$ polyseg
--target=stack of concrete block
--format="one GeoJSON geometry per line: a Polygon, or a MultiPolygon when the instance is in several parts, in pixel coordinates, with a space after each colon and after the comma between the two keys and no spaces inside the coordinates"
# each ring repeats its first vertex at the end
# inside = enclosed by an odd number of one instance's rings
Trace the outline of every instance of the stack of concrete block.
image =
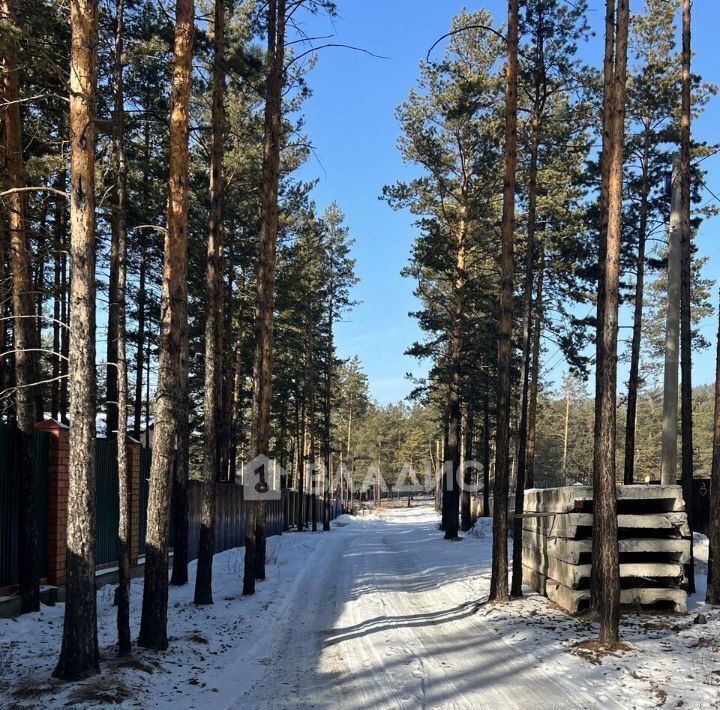
{"type": "MultiPolygon", "coordinates": [[[[687,611],[687,595],[683,587],[685,579],[684,567],[690,560],[690,532],[680,486],[621,485],[617,488],[621,591],[621,604],[658,609],[664,608],[683,613],[687,611]]],[[[587,609],[590,601],[590,590],[592,535],[592,488],[584,485],[549,489],[532,489],[525,492],[523,522],[523,581],[572,614],[587,609]]]]}

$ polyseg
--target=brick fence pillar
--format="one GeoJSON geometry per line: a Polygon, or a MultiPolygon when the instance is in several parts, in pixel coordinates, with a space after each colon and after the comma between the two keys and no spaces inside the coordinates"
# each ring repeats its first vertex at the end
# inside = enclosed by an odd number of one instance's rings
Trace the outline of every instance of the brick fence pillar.
{"type": "Polygon", "coordinates": [[[65,582],[65,565],[67,541],[67,515],[69,480],[68,458],[69,454],[69,431],[67,426],[54,420],[47,420],[35,425],[36,430],[47,431],[50,435],[49,467],[48,476],[48,513],[46,565],[46,574],[49,584],[60,586],[65,582]]]}

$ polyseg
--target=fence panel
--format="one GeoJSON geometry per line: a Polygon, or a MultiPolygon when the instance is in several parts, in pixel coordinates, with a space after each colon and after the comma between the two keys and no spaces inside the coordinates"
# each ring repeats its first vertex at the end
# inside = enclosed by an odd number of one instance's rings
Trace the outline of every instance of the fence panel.
{"type": "Polygon", "coordinates": [[[142,447],[140,454],[140,489],[138,518],[139,518],[138,556],[145,555],[147,523],[147,506],[149,495],[149,480],[152,450],[148,448],[142,447]]]}
{"type": "Polygon", "coordinates": [[[117,457],[117,441],[113,439],[96,439],[96,564],[101,565],[117,561],[117,540],[119,517],[119,499],[117,457]]]}
{"type": "MultiPolygon", "coordinates": [[[[17,584],[18,564],[19,493],[21,465],[21,436],[16,427],[0,422],[0,587],[17,584]]],[[[47,432],[35,431],[33,439],[35,450],[38,491],[37,506],[39,576],[44,577],[46,573],[47,525],[48,511],[48,480],[49,436],[47,432]]]]}

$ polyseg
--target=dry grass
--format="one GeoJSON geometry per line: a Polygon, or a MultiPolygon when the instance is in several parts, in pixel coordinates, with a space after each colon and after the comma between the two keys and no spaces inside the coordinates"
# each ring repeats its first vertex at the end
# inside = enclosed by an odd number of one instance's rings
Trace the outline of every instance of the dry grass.
{"type": "Polygon", "coordinates": [[[701,637],[696,640],[691,646],[692,648],[707,649],[713,652],[720,652],[720,638],[716,637],[701,637]]]}
{"type": "Polygon", "coordinates": [[[209,644],[209,641],[203,634],[196,630],[188,635],[188,639],[193,642],[203,644],[209,644]]]}
{"type": "Polygon", "coordinates": [[[70,694],[69,699],[71,703],[97,703],[109,705],[119,704],[132,698],[133,694],[129,687],[115,674],[101,674],[81,684],[70,694]]]}
{"type": "Polygon", "coordinates": [[[110,665],[115,669],[129,669],[136,670],[150,674],[154,673],[157,670],[161,669],[160,663],[156,661],[148,661],[139,658],[133,655],[129,655],[116,658],[110,665]]]}
{"type": "Polygon", "coordinates": [[[279,543],[273,547],[275,548],[266,551],[266,565],[277,565],[281,550],[283,544],[279,543]]]}
{"type": "Polygon", "coordinates": [[[27,700],[36,699],[54,692],[58,692],[62,685],[62,681],[51,679],[39,682],[36,678],[25,677],[18,680],[12,691],[12,696],[19,700],[27,700]]]}
{"type": "Polygon", "coordinates": [[[621,652],[631,651],[631,647],[627,644],[623,642],[619,642],[608,644],[602,643],[596,639],[591,639],[579,642],[573,645],[568,652],[596,665],[601,665],[604,658],[611,657],[620,657],[621,652]]]}

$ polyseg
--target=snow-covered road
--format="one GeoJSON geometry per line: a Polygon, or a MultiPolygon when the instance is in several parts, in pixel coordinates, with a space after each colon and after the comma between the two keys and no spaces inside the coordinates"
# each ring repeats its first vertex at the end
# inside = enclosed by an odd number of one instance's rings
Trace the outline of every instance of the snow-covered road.
{"type": "MultiPolygon", "coordinates": [[[[691,602],[690,616],[624,614],[620,633],[628,649],[604,656],[576,644],[597,637],[597,626],[586,620],[569,616],[527,588],[525,598],[505,605],[487,605],[491,556],[491,521],[481,519],[461,543],[444,542],[432,507],[387,509],[365,517],[341,516],[330,533],[290,533],[268,539],[268,577],[250,598],[241,597],[242,548],[215,555],[213,574],[215,605],[197,608],[192,601],[196,563],[189,564],[190,584],[170,589],[169,620],[170,648],[162,654],[139,649],[128,659],[116,659],[113,587],[105,586],[98,593],[98,628],[102,674],[70,686],[50,678],[60,645],[63,604],[12,620],[0,619],[0,707],[99,707],[243,710],[446,708],[540,709],[545,708],[720,708],[720,611],[703,606],[707,541],[698,537],[698,594],[691,602]],[[698,609],[707,615],[707,625],[692,624],[698,609]]],[[[133,638],[138,634],[143,580],[132,583],[131,618],[133,638]]]]}
{"type": "MultiPolygon", "coordinates": [[[[488,620],[489,607],[485,606],[487,575],[475,575],[482,561],[467,556],[488,546],[441,541],[434,512],[428,509],[396,509],[387,511],[379,520],[358,521],[317,548],[297,584],[290,611],[276,634],[266,674],[239,699],[235,707],[282,708],[585,708],[599,702],[595,689],[584,680],[579,683],[568,667],[575,660],[565,654],[562,663],[552,663],[537,647],[508,642],[488,620]]],[[[584,675],[593,675],[586,661],[577,661],[584,675]]],[[[602,698],[604,707],[614,706],[609,698],[602,698]]]]}

